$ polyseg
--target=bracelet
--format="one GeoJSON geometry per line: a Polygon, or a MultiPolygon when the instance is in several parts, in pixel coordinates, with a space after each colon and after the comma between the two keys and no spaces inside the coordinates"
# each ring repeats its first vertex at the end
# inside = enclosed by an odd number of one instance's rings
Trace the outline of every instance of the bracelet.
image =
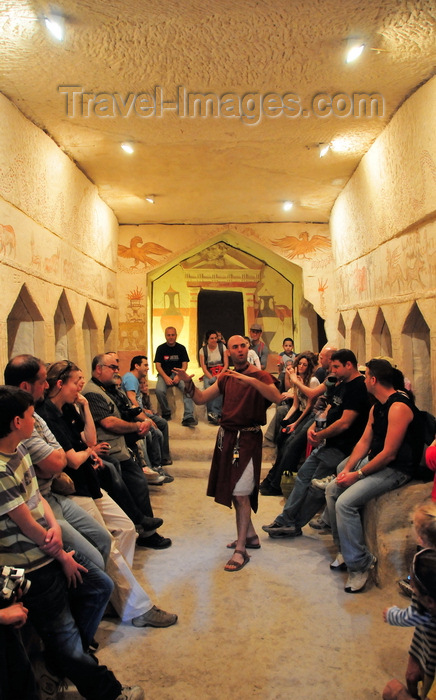
{"type": "Polygon", "coordinates": [[[185,387],[184,392],[188,397],[192,399],[194,395],[196,387],[192,379],[188,382],[185,382],[185,387]]]}

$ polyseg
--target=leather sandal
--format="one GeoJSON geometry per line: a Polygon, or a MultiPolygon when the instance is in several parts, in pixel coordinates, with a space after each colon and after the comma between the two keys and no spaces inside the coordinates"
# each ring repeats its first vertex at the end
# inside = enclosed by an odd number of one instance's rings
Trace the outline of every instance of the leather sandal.
{"type": "MultiPolygon", "coordinates": [[[[253,535],[255,536],[248,537],[247,536],[245,545],[247,549],[259,549],[261,548],[261,544],[260,544],[258,535],[253,535]]],[[[231,543],[226,545],[228,549],[235,549],[236,547],[237,542],[236,540],[231,543]]]]}
{"type": "Polygon", "coordinates": [[[250,558],[248,554],[244,551],[235,549],[235,554],[240,554],[243,558],[243,562],[241,563],[232,558],[225,564],[224,570],[228,572],[235,572],[240,570],[249,562],[250,558]]]}

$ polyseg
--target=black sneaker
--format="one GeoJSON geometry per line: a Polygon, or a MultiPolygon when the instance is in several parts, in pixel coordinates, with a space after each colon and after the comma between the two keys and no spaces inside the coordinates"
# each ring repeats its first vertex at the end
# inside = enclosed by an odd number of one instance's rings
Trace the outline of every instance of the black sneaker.
{"type": "Polygon", "coordinates": [[[281,489],[277,489],[271,485],[270,484],[266,484],[260,486],[259,490],[262,496],[281,496],[283,495],[281,489]]]}
{"type": "Polygon", "coordinates": [[[154,530],[162,526],[164,522],[162,518],[144,516],[142,521],[141,522],[142,529],[146,531],[154,530]]]}
{"type": "Polygon", "coordinates": [[[182,420],[182,426],[189,427],[193,427],[197,425],[198,423],[198,421],[192,416],[182,420]]]}
{"type": "Polygon", "coordinates": [[[163,538],[159,533],[155,533],[147,537],[143,536],[138,537],[137,544],[139,539],[141,540],[140,546],[156,549],[156,550],[165,549],[171,546],[172,542],[170,538],[163,538]]]}
{"type": "Polygon", "coordinates": [[[164,477],[164,479],[163,483],[170,483],[174,481],[174,477],[167,472],[162,466],[157,467],[153,468],[158,474],[164,477]]]}

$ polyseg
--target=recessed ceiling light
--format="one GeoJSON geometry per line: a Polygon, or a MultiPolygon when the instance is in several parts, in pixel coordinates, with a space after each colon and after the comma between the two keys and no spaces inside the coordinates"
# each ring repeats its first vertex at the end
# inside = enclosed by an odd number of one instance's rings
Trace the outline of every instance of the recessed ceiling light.
{"type": "Polygon", "coordinates": [[[285,211],[289,211],[291,210],[293,206],[293,202],[292,202],[288,200],[283,203],[283,210],[285,211]]]}
{"type": "Polygon", "coordinates": [[[145,197],[146,201],[150,203],[150,204],[154,204],[155,203],[155,199],[153,195],[150,195],[145,197]]]}
{"type": "Polygon", "coordinates": [[[319,154],[320,158],[324,157],[328,152],[330,148],[330,144],[325,144],[321,143],[323,144],[319,144],[319,154]]]}
{"type": "Polygon", "coordinates": [[[347,53],[346,59],[346,63],[350,63],[356,60],[359,58],[363,51],[365,47],[365,44],[356,44],[350,48],[347,53]]]}
{"type": "Polygon", "coordinates": [[[132,144],[127,142],[125,142],[121,144],[121,147],[123,151],[129,154],[133,154],[134,152],[134,148],[132,144]]]}
{"type": "Polygon", "coordinates": [[[63,18],[58,15],[53,15],[44,17],[44,22],[46,27],[50,33],[56,40],[61,41],[64,39],[65,32],[65,28],[63,18]]]}

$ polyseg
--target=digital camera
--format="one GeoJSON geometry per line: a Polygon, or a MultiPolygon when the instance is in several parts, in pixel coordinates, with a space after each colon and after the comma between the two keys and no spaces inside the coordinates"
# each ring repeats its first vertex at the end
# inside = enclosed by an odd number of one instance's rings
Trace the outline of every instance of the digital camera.
{"type": "Polygon", "coordinates": [[[7,603],[12,601],[13,597],[18,597],[19,592],[24,596],[28,591],[32,582],[26,580],[24,573],[24,569],[5,566],[3,566],[0,571],[0,602],[3,601],[7,603]]]}

